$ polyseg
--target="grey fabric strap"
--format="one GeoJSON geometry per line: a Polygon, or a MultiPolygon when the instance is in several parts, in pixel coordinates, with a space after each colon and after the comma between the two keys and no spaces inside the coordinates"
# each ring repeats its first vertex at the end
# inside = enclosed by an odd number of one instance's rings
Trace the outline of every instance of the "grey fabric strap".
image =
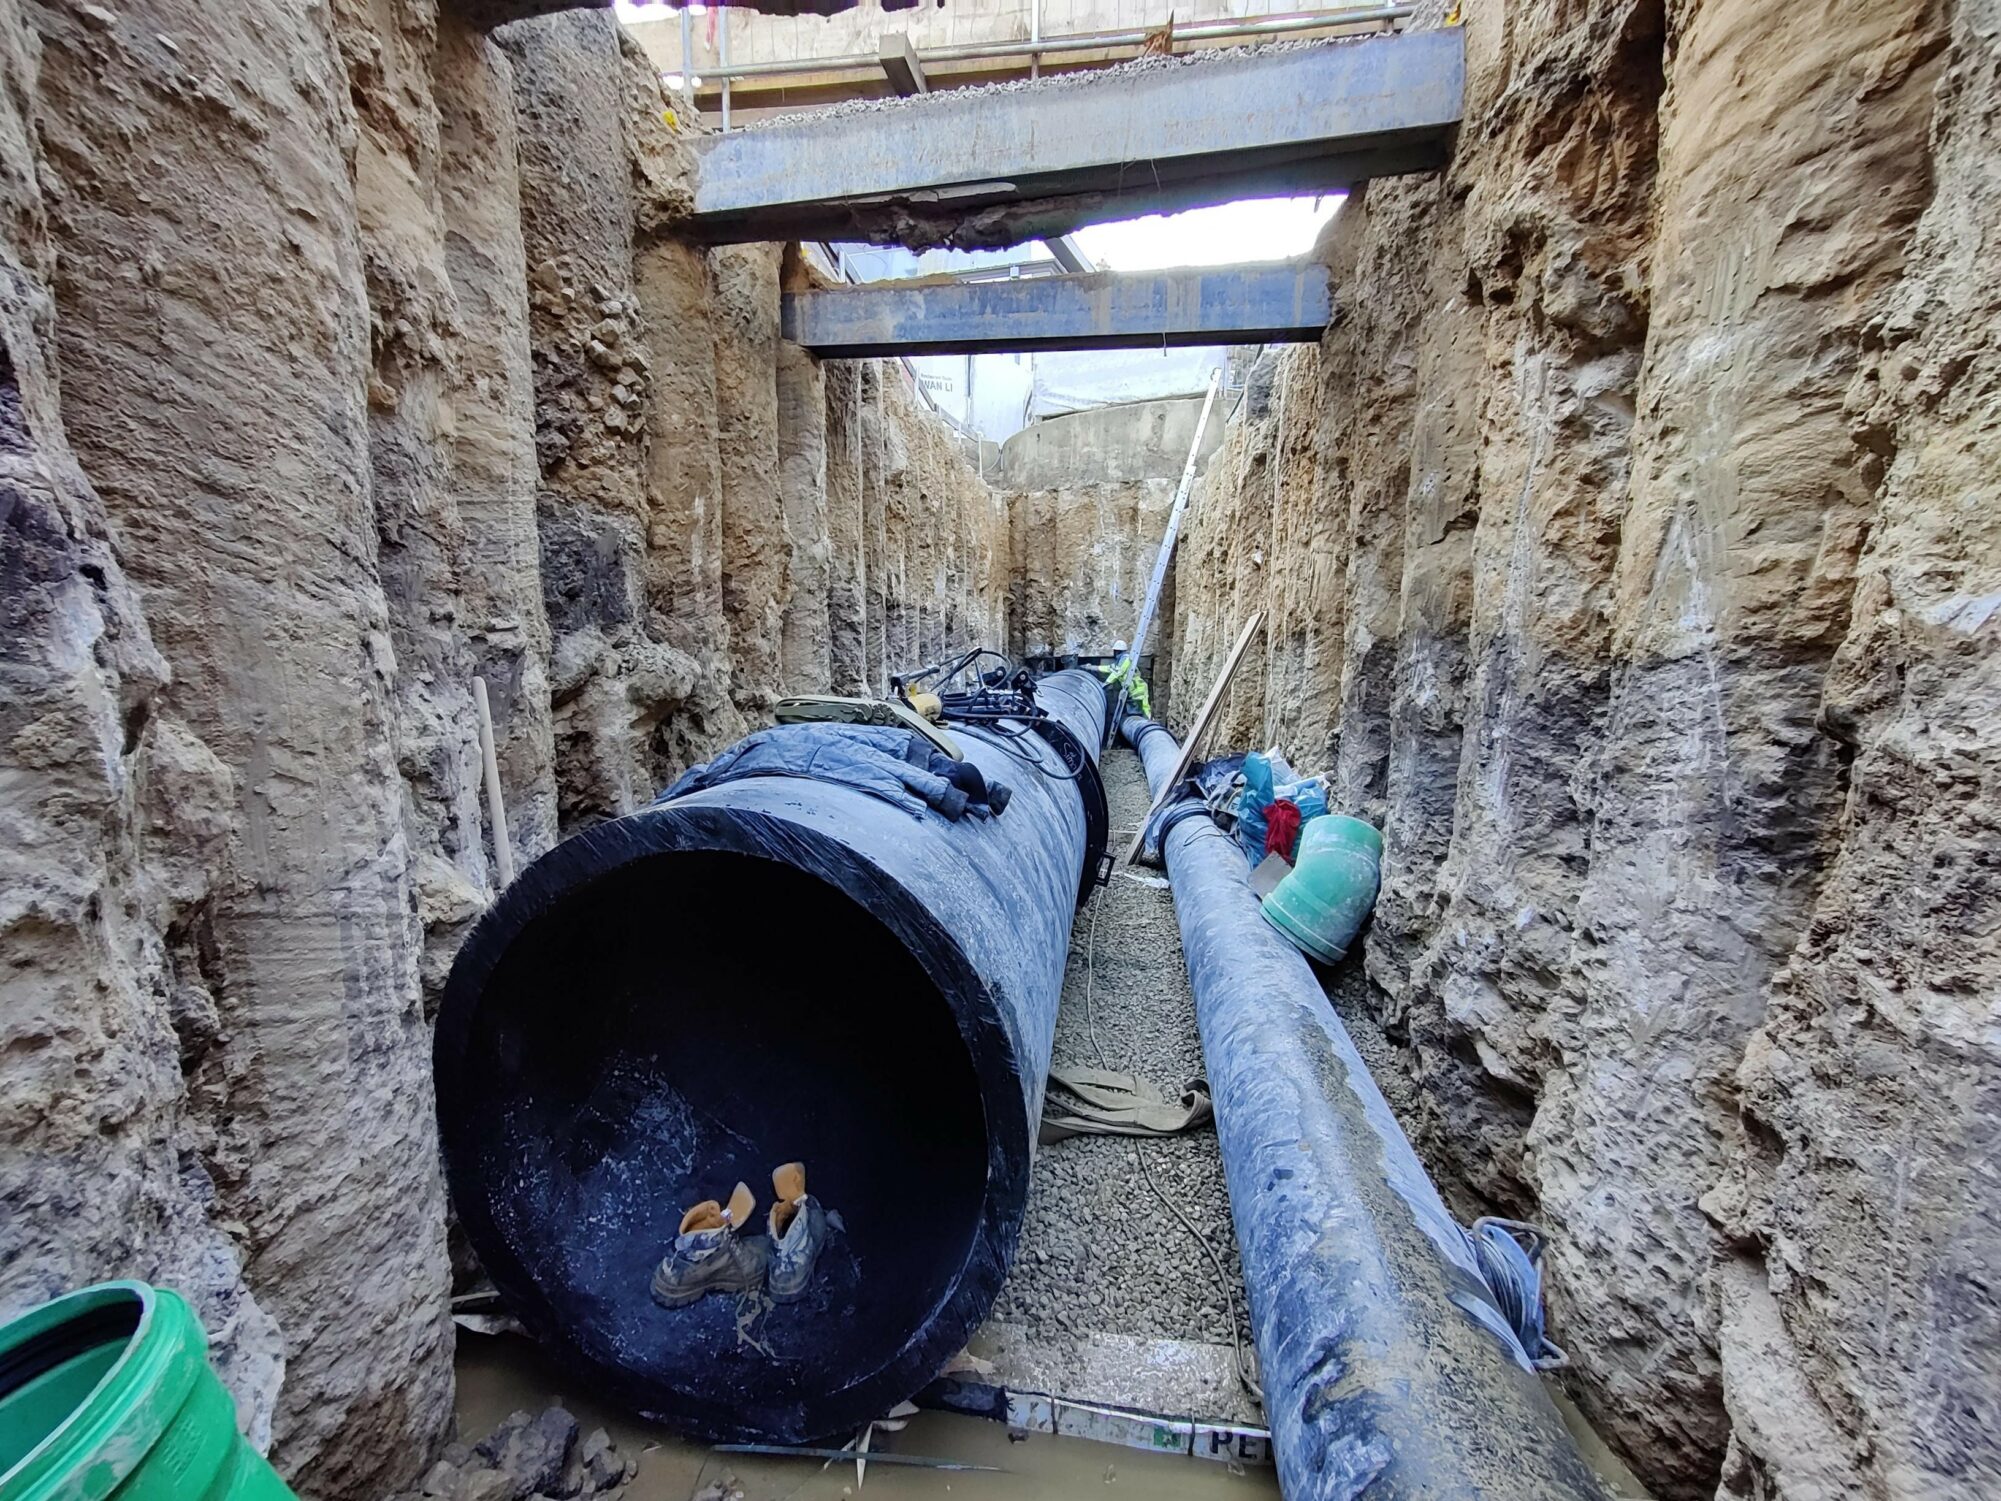
{"type": "Polygon", "coordinates": [[[1038,1141],[1045,1145],[1079,1134],[1142,1136],[1170,1136],[1194,1129],[1211,1120],[1213,1114],[1207,1082],[1199,1078],[1186,1082],[1177,1099],[1169,1099],[1151,1082],[1126,1073],[1086,1067],[1059,1066],[1050,1072],[1038,1141]]]}

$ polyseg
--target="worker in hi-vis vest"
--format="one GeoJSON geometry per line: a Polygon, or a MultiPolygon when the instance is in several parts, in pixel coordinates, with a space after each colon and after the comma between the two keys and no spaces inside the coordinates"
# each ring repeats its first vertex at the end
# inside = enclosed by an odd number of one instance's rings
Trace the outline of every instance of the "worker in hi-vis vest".
{"type": "Polygon", "coordinates": [[[1098,670],[1105,677],[1108,688],[1115,688],[1122,684],[1126,684],[1128,699],[1142,717],[1151,718],[1150,695],[1146,683],[1137,674],[1136,661],[1128,656],[1128,644],[1122,640],[1114,642],[1113,652],[1116,659],[1113,663],[1101,665],[1098,670]]]}

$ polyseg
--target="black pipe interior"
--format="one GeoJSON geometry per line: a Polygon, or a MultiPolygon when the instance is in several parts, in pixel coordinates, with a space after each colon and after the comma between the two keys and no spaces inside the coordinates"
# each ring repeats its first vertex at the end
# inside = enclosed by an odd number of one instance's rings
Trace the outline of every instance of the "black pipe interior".
{"type": "Polygon", "coordinates": [[[569,891],[516,937],[490,975],[462,1077],[483,1080],[470,1125],[493,1226],[567,1339],[639,1404],[649,1384],[712,1404],[717,1412],[782,1409],[861,1380],[887,1362],[949,1293],[980,1221],[989,1151],[978,1082],[951,1008],[914,959],[879,921],[831,885],[779,861],[705,850],[647,855],[569,891]],[[675,1312],[652,1303],[648,1282],[687,1205],[747,1182],[758,1195],[757,1230],[771,1201],[771,1168],[792,1159],[806,1162],[809,1188],[839,1219],[807,1299],[748,1316],[738,1299],[715,1294],[675,1312]]]}

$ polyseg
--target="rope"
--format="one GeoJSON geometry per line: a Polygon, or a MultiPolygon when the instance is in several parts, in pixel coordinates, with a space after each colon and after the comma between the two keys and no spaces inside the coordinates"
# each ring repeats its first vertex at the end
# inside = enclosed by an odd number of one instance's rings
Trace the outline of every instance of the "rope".
{"type": "Polygon", "coordinates": [[[1004,728],[999,722],[963,719],[947,711],[944,721],[956,731],[987,742],[1021,764],[1054,782],[1073,782],[1082,779],[1082,767],[1072,770],[1063,768],[1061,755],[1039,735],[1025,727],[1017,731],[1004,728]],[[1058,761],[1058,768],[1052,770],[1043,758],[1044,747],[1058,761]],[[1014,745],[1028,745],[1033,754],[1025,754],[1014,745]]]}
{"type": "MultiPolygon", "coordinates": [[[[1164,1191],[1153,1177],[1140,1138],[1130,1139],[1135,1164],[1146,1186],[1202,1249],[1213,1268],[1228,1309],[1235,1372],[1242,1386],[1262,1405],[1265,1397],[1244,1347],[1237,1310],[1236,1289],[1225,1263],[1207,1238],[1184,1211],[1164,1191]]],[[[1094,901],[1087,939],[1085,1007],[1088,1034],[1102,1068],[1110,1069],[1110,1063],[1095,1025],[1094,1004],[1095,941],[1098,911],[1102,904],[1094,901]]]]}
{"type": "Polygon", "coordinates": [[[1550,1237],[1534,1224],[1496,1217],[1477,1218],[1470,1230],[1463,1232],[1502,1314],[1515,1333],[1532,1365],[1539,1371],[1561,1370],[1571,1364],[1567,1353],[1546,1337],[1541,1291],[1541,1261],[1550,1237]]]}

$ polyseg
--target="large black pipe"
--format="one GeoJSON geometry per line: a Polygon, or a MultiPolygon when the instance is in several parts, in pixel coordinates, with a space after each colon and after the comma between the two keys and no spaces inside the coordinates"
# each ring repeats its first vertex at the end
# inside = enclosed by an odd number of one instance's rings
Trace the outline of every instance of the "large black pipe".
{"type": "MultiPolygon", "coordinates": [[[[1534,1501],[1605,1496],[1481,1278],[1473,1256],[1302,955],[1262,919],[1241,849],[1208,818],[1179,820],[1166,836],[1165,852],[1198,1021],[1282,1491],[1289,1501],[1465,1497],[1534,1501]]],[[[1171,734],[1153,721],[1128,716],[1120,730],[1140,753],[1158,798],[1179,754],[1171,734]]]]}
{"type": "Polygon", "coordinates": [[[1017,1240],[1088,830],[1105,709],[1101,685],[1082,672],[1042,679],[1037,695],[1058,728],[1014,740],[987,729],[951,727],[970,761],[1014,793],[1000,817],[915,816],[848,786],[792,776],[730,781],[592,828],[533,863],[477,924],[454,964],[438,1020],[435,1065],[441,1132],[454,1203],[469,1240],[510,1309],[579,1381],[634,1409],[710,1439],[800,1441],[853,1430],[920,1388],[965,1341],[997,1296],[1017,1240]],[[762,1308],[720,1295],[671,1312],[651,1301],[648,1281],[686,1206],[748,1182],[768,1204],[773,1166],[805,1161],[809,1188],[838,1221],[804,1301],[762,1308]]]}

